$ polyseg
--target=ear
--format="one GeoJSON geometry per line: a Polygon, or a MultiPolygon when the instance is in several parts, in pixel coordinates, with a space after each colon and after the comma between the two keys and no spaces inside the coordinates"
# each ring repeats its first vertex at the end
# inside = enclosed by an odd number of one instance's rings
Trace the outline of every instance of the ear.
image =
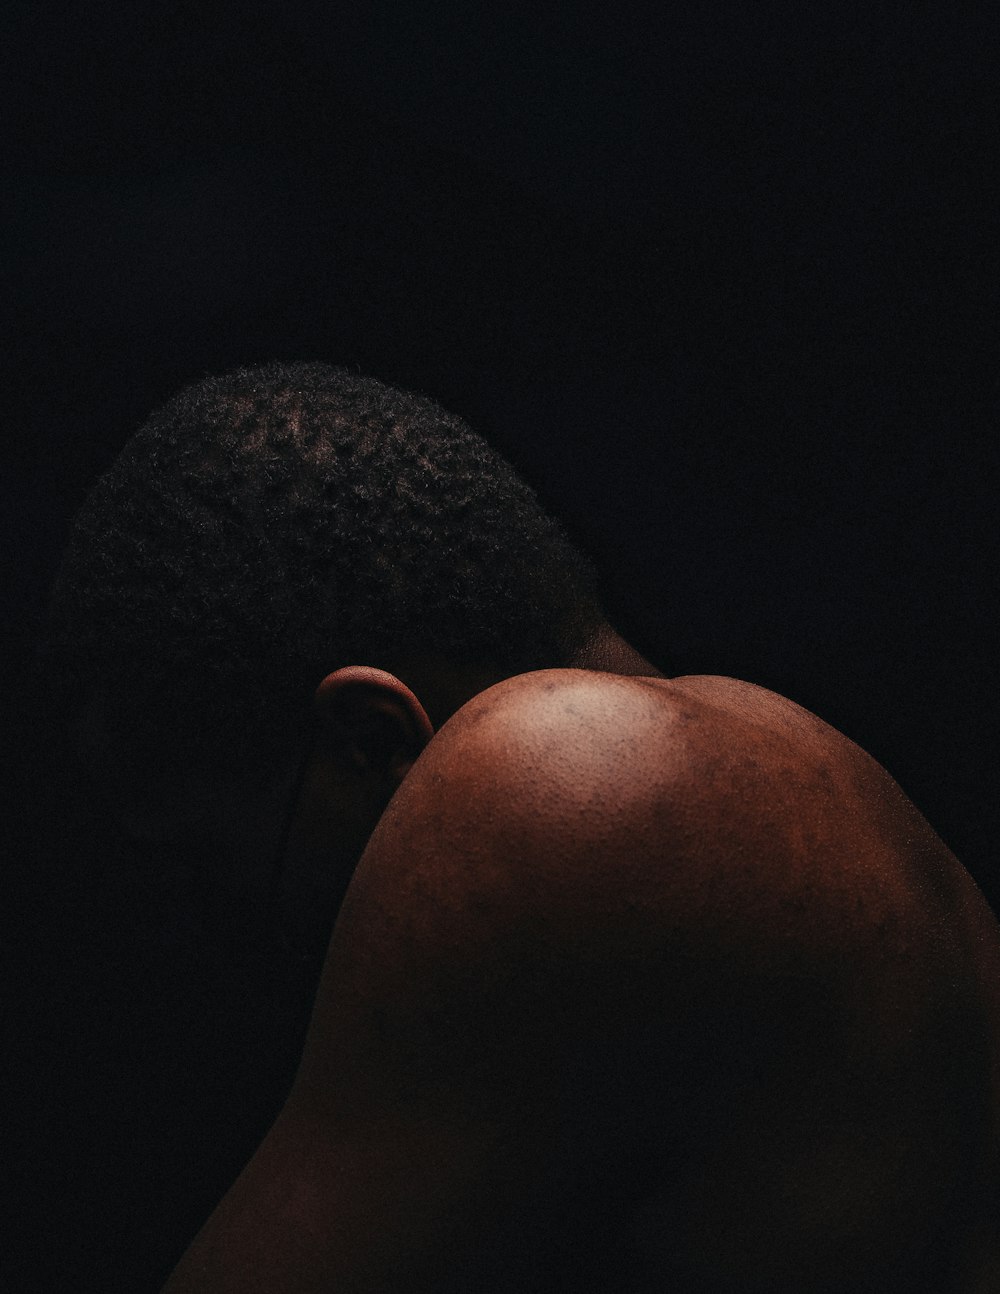
{"type": "Polygon", "coordinates": [[[332,672],[321,682],[315,693],[320,742],[337,762],[362,774],[374,774],[398,785],[435,732],[423,706],[412,691],[394,675],[371,666],[347,666],[332,672]]]}

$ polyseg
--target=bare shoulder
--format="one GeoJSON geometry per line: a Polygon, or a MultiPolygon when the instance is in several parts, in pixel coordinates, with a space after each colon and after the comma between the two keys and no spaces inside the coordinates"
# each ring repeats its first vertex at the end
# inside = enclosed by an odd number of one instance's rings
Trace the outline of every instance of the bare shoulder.
{"type": "Polygon", "coordinates": [[[572,730],[583,740],[583,749],[590,749],[585,734],[611,739],[618,732],[617,747],[628,745],[636,760],[653,753],[640,743],[652,742],[657,749],[668,746],[694,756],[694,745],[739,763],[740,742],[769,740],[770,750],[804,758],[842,758],[874,764],[870,757],[840,732],[794,701],[758,685],[725,676],[696,675],[676,678],[634,677],[577,669],[547,669],[508,678],[472,698],[440,731],[439,744],[521,734],[526,745],[558,743],[572,730]],[[625,742],[626,731],[634,740],[625,742]]]}
{"type": "Polygon", "coordinates": [[[899,829],[886,810],[877,765],[823,721],[767,690],[726,679],[644,679],[577,670],[545,670],[515,677],[477,695],[444,725],[414,765],[384,814],[352,883],[355,898],[371,883],[458,896],[511,919],[551,917],[561,927],[571,916],[596,939],[614,940],[617,919],[626,930],[635,912],[646,912],[653,939],[680,922],[724,943],[762,930],[799,947],[822,934],[832,945],[842,945],[846,931],[877,930],[888,911],[912,908],[912,891],[893,836],[899,829]],[[786,908],[803,902],[808,918],[790,926],[786,908]]]}
{"type": "MultiPolygon", "coordinates": [[[[636,1164],[652,1165],[627,1242],[664,1276],[690,1263],[688,1288],[737,1288],[747,1262],[759,1266],[762,1288],[833,1288],[821,1278],[826,1258],[845,1269],[883,1246],[886,1271],[954,1206],[949,1182],[980,1183],[995,1136],[996,1007],[978,947],[997,949],[997,932],[958,865],[885,771],[819,718],[764,689],[725,679],[648,680],[559,669],[520,676],[481,693],[444,725],[412,767],[373,833],[338,917],[288,1118],[340,1143],[361,1129],[390,1128],[394,1165],[406,1144],[398,1111],[412,1111],[414,1128],[435,1130],[434,1155],[421,1142],[411,1162],[439,1159],[441,1144],[475,1167],[491,1219],[498,1199],[523,1198],[526,1218],[569,1229],[552,1209],[579,1182],[593,1183],[593,1197],[573,1203],[590,1220],[630,1177],[636,1164]],[[767,1279],[775,1260],[813,1275],[796,1284],[767,1279]]],[[[862,1288],[854,1270],[837,1288],[862,1288]]]]}
{"type": "MultiPolygon", "coordinates": [[[[778,819],[798,822],[800,831],[825,814],[830,830],[860,832],[947,853],[944,846],[886,769],[849,737],[801,705],[762,686],[730,677],[701,675],[669,679],[626,677],[585,670],[553,669],[516,676],[478,694],[444,726],[432,745],[428,768],[461,776],[476,769],[475,750],[489,751],[491,774],[524,775],[541,799],[556,804],[557,793],[572,800],[593,793],[593,778],[601,779],[630,805],[645,790],[689,815],[726,809],[732,823],[744,830],[773,826],[778,819]]],[[[818,847],[822,840],[813,834],[808,843],[818,847]]]]}
{"type": "Polygon", "coordinates": [[[715,1288],[772,1290],[991,1289],[926,1273],[929,1254],[949,1266],[967,1251],[983,1268],[996,1251],[991,1197],[1000,1074],[983,964],[970,957],[962,920],[943,920],[961,887],[932,878],[958,866],[884,771],[817,717],[764,689],[724,679],[643,680],[569,669],[523,675],[481,693],[442,727],[404,778],[367,845],[336,921],[298,1074],[280,1118],[179,1269],[171,1291],[348,1289],[715,1288]]]}
{"type": "Polygon", "coordinates": [[[640,678],[556,668],[517,676],[477,695],[444,726],[418,761],[387,813],[386,832],[430,821],[434,841],[441,834],[482,856],[499,841],[506,876],[528,869],[537,901],[540,875],[553,876],[555,902],[565,901],[567,874],[577,887],[588,877],[595,911],[608,915],[624,891],[634,905],[648,904],[667,923],[679,912],[696,927],[703,921],[722,938],[742,938],[745,931],[766,931],[772,947],[784,938],[792,948],[847,947],[874,968],[885,963],[889,924],[916,948],[944,921],[974,940],[986,929],[993,943],[994,923],[970,877],[884,767],[845,735],[794,701],[750,682],[724,677],[640,678]],[[790,906],[804,913],[794,924],[786,918],[790,906]]]}
{"type": "Polygon", "coordinates": [[[523,806],[534,816],[568,817],[590,830],[600,809],[621,827],[625,818],[651,812],[671,835],[674,853],[681,842],[677,828],[704,832],[720,820],[747,841],[760,832],[771,833],[768,855],[777,847],[776,826],[786,824],[779,837],[790,846],[796,833],[821,857],[823,838],[867,828],[913,834],[915,823],[923,820],[884,768],[846,736],[795,702],[750,682],[718,676],[690,676],[672,679],[626,677],[585,670],[551,669],[513,677],[477,695],[444,726],[416,767],[419,782],[471,784],[476,804],[494,788],[507,798],[509,813],[523,806]],[[580,817],[582,805],[590,805],[594,813],[580,817]]]}

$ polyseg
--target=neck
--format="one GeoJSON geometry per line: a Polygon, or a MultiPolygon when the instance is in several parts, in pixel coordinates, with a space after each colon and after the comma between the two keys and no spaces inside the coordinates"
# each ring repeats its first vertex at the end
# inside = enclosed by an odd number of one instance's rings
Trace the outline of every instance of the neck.
{"type": "MultiPolygon", "coordinates": [[[[395,660],[377,661],[378,666],[396,675],[420,698],[435,730],[472,697],[501,680],[505,676],[484,667],[456,668],[434,657],[413,656],[403,661],[395,660]]],[[[661,678],[667,677],[634,648],[606,621],[567,664],[568,667],[621,675],[661,678]]]]}
{"type": "Polygon", "coordinates": [[[609,625],[605,622],[579,651],[570,663],[571,667],[620,675],[662,678],[667,676],[647,660],[609,625]]]}

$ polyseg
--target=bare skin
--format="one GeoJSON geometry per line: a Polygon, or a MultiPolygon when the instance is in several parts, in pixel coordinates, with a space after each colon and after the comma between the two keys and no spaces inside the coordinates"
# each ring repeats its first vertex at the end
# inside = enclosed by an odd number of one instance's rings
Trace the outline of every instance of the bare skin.
{"type": "Polygon", "coordinates": [[[291,845],[290,888],[307,893],[325,856],[351,872],[323,970],[306,1046],[291,1095],[268,1136],[177,1267],[163,1294],[344,1294],[357,1291],[675,1291],[682,1293],[899,1291],[974,1294],[1000,1290],[996,1220],[1000,1078],[1000,931],[970,878],[885,771],[849,740],[788,700],[732,678],[662,676],[609,629],[571,669],[541,671],[479,687],[458,679],[418,694],[418,672],[349,667],[332,672],[316,691],[322,738],[306,773],[291,845]]]}

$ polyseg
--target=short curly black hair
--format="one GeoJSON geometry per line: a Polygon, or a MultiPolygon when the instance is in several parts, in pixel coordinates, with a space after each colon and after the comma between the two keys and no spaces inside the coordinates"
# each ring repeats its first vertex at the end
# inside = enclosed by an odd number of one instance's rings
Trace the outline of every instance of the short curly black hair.
{"type": "Polygon", "coordinates": [[[43,655],[107,696],[109,729],[136,749],[152,752],[163,769],[263,770],[301,738],[318,681],[337,664],[379,662],[425,654],[455,665],[479,665],[503,676],[565,664],[603,622],[596,571],[507,462],[464,422],[431,400],[341,368],[313,362],[244,368],[189,386],[154,413],[93,487],[77,515],[51,595],[43,655]]]}

